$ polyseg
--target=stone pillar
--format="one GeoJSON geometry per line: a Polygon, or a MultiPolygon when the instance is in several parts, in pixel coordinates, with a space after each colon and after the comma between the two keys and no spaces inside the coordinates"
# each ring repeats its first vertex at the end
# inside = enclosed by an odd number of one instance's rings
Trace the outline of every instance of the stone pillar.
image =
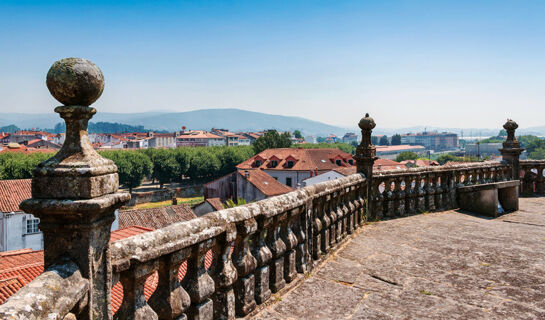
{"type": "Polygon", "coordinates": [[[367,182],[367,195],[366,199],[367,207],[367,215],[368,217],[373,214],[372,201],[369,201],[373,198],[372,189],[373,166],[376,159],[376,148],[372,143],[371,134],[376,125],[373,118],[370,117],[368,113],[366,113],[365,117],[360,120],[359,125],[362,135],[361,143],[357,146],[356,151],[355,158],[357,166],[357,172],[362,173],[366,176],[367,182]]]}
{"type": "Polygon", "coordinates": [[[502,155],[503,161],[511,166],[511,178],[514,180],[520,180],[520,170],[519,159],[520,155],[524,149],[520,147],[520,142],[516,139],[515,132],[519,125],[514,121],[509,118],[506,123],[502,126],[507,132],[508,136],[505,142],[503,142],[503,147],[500,151],[502,155]]]}
{"type": "Polygon", "coordinates": [[[89,119],[96,113],[96,109],[89,106],[99,98],[104,88],[104,78],[99,68],[88,60],[77,58],[67,58],[54,63],[47,74],[47,86],[52,95],[64,105],[54,109],[66,121],[66,139],[60,151],[51,158],[39,164],[33,172],[32,187],[32,198],[22,202],[20,206],[23,210],[40,218],[40,227],[44,237],[44,263],[46,268],[66,257],[77,264],[83,277],[89,279],[89,289],[86,306],[79,315],[83,319],[108,319],[112,318],[110,305],[111,269],[109,251],[110,227],[115,218],[114,211],[130,199],[130,194],[118,192],[118,179],[117,168],[112,161],[102,158],[92,147],[89,140],[87,128],[89,119]]]}

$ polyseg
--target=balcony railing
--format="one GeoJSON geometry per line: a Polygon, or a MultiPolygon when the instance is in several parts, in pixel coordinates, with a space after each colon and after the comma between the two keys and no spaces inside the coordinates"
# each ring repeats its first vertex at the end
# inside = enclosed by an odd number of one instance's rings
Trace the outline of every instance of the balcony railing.
{"type": "Polygon", "coordinates": [[[129,200],[129,195],[118,192],[118,179],[116,166],[99,156],[90,146],[87,134],[87,122],[97,110],[88,106],[100,96],[104,83],[100,69],[87,60],[70,58],[55,63],[48,74],[47,83],[52,94],[65,105],[56,109],[67,122],[67,139],[59,153],[36,168],[33,181],[33,198],[21,203],[24,210],[41,218],[40,227],[44,234],[44,253],[45,271],[0,306],[0,319],[231,319],[249,314],[259,306],[272,299],[272,295],[313,269],[316,263],[367,221],[456,208],[456,186],[508,180],[523,171],[523,191],[530,194],[543,192],[543,172],[545,162],[519,162],[520,146],[514,137],[516,123],[509,121],[503,126],[509,133],[502,152],[503,163],[476,163],[448,166],[372,172],[376,151],[371,142],[371,132],[376,123],[368,115],[359,122],[363,140],[356,150],[357,174],[317,184],[282,195],[241,206],[210,213],[198,218],[108,244],[115,209],[129,200]],[[112,290],[113,286],[123,286],[123,297],[119,310],[112,310],[112,290]],[[153,292],[146,300],[146,283],[152,276],[158,280],[153,292]],[[210,264],[205,263],[207,256],[213,257],[210,264]]]}
{"type": "Polygon", "coordinates": [[[521,196],[522,195],[526,196],[541,195],[545,194],[545,160],[521,160],[520,163],[521,196]]]}

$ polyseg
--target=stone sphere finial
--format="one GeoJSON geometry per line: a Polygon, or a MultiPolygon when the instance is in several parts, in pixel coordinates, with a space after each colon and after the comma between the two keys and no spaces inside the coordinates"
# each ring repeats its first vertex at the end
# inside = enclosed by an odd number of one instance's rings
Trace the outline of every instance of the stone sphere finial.
{"type": "Polygon", "coordinates": [[[69,106],[88,106],[95,102],[102,94],[104,87],[104,77],[100,69],[93,63],[87,59],[79,58],[66,58],[55,62],[51,67],[48,72],[46,80],[47,87],[54,98],[63,104],[69,106]]]}
{"type": "Polygon", "coordinates": [[[360,129],[365,130],[372,130],[376,125],[373,118],[370,117],[368,113],[366,113],[364,118],[361,119],[358,125],[359,125],[360,129]]]}
{"type": "Polygon", "coordinates": [[[513,131],[517,129],[518,128],[518,124],[514,121],[511,119],[507,119],[507,121],[503,126],[504,129],[509,132],[509,131],[513,131]]]}

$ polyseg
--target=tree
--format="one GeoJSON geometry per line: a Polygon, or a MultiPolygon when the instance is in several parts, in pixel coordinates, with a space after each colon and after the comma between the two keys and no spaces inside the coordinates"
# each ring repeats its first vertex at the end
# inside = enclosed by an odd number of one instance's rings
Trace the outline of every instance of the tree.
{"type": "Polygon", "coordinates": [[[401,136],[399,134],[395,134],[394,136],[393,134],[391,141],[391,145],[401,145],[401,136]]]}
{"type": "Polygon", "coordinates": [[[132,192],[132,189],[141,185],[142,180],[147,176],[152,175],[153,165],[149,157],[144,154],[144,153],[132,151],[106,151],[100,153],[104,157],[110,159],[115,163],[118,168],[119,182],[129,189],[129,192],[132,192]]]}
{"type": "Polygon", "coordinates": [[[280,134],[275,130],[267,130],[265,134],[254,141],[253,147],[256,154],[261,152],[267,149],[276,148],[286,148],[290,147],[292,143],[291,144],[290,134],[286,132],[287,133],[280,134]]]}
{"type": "Polygon", "coordinates": [[[412,152],[404,151],[406,152],[400,152],[402,153],[398,154],[395,160],[397,162],[399,162],[407,160],[415,160],[419,157],[418,156],[416,153],[412,152]]]}
{"type": "Polygon", "coordinates": [[[195,180],[217,176],[221,167],[221,163],[216,154],[209,149],[209,147],[198,148],[195,152],[194,151],[191,155],[190,165],[187,174],[191,179],[195,180]]]}
{"type": "Polygon", "coordinates": [[[499,137],[506,137],[507,135],[507,131],[504,129],[503,129],[499,131],[498,136],[499,137]]]}
{"type": "Polygon", "coordinates": [[[294,137],[298,139],[304,139],[303,135],[302,134],[299,130],[295,130],[293,133],[294,137]]]}
{"type": "Polygon", "coordinates": [[[149,156],[152,162],[153,166],[153,172],[152,177],[158,180],[162,189],[164,183],[170,182],[178,177],[180,172],[179,164],[176,158],[176,154],[174,151],[166,149],[147,149],[145,153],[149,156]]]}
{"type": "Polygon", "coordinates": [[[378,145],[379,143],[379,138],[376,136],[372,136],[371,139],[371,143],[374,145],[378,145]]]}
{"type": "Polygon", "coordinates": [[[385,146],[390,145],[388,138],[385,134],[384,136],[381,137],[379,141],[379,145],[381,145],[385,146]]]}

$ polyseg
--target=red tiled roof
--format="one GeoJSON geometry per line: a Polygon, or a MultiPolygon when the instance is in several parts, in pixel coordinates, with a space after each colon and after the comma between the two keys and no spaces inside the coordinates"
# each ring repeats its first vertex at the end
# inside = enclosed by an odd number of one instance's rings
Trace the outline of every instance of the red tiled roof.
{"type": "Polygon", "coordinates": [[[40,148],[32,148],[25,146],[17,144],[9,144],[9,145],[1,150],[0,149],[0,153],[6,153],[10,152],[23,153],[28,154],[37,152],[46,153],[55,153],[59,150],[54,149],[40,148]],[[16,146],[17,147],[13,147],[11,146],[16,146]]]}
{"type": "Polygon", "coordinates": [[[335,162],[331,160],[338,156],[345,160],[341,164],[342,167],[348,167],[353,166],[347,162],[349,159],[353,159],[351,154],[347,153],[335,148],[314,149],[292,148],[278,148],[274,149],[268,149],[249,159],[236,166],[239,169],[256,169],[255,160],[258,156],[266,160],[258,168],[270,170],[281,170],[304,171],[314,170],[327,171],[340,167],[335,162]],[[290,155],[298,160],[291,169],[285,166],[287,159],[290,155]],[[277,166],[273,168],[269,167],[270,159],[274,156],[283,160],[279,162],[277,166]]]}
{"type": "MultiPolygon", "coordinates": [[[[0,304],[4,303],[7,299],[25,285],[30,282],[44,271],[44,257],[43,250],[32,251],[31,249],[23,249],[4,252],[0,252],[0,304]]],[[[111,232],[110,242],[116,241],[122,239],[135,235],[151,231],[152,229],[135,226],[129,227],[111,232]]],[[[112,292],[112,296],[118,296],[120,292],[112,292]]],[[[121,299],[117,304],[116,311],[121,303],[121,299]]]]}
{"type": "Polygon", "coordinates": [[[294,188],[285,185],[279,182],[275,179],[263,171],[259,169],[253,169],[248,170],[244,170],[238,172],[242,177],[248,181],[264,194],[267,196],[273,196],[283,194],[295,190],[294,188]],[[249,174],[246,177],[246,171],[249,174]]]}
{"type": "Polygon", "coordinates": [[[401,169],[405,169],[408,167],[405,165],[400,163],[393,160],[380,158],[376,160],[375,161],[373,167],[374,169],[379,170],[384,170],[401,169]]]}
{"type": "Polygon", "coordinates": [[[31,192],[31,179],[20,179],[18,180],[0,180],[0,212],[16,212],[21,211],[19,208],[19,204],[24,200],[32,197],[31,192]]]}
{"type": "Polygon", "coordinates": [[[223,205],[220,199],[221,198],[209,198],[204,201],[208,202],[216,211],[222,210],[224,209],[223,205]]]}
{"type": "Polygon", "coordinates": [[[174,223],[191,220],[197,217],[188,205],[184,204],[170,206],[157,208],[143,209],[135,209],[119,211],[119,228],[123,228],[134,225],[142,226],[147,228],[158,229],[162,228],[174,223]]]}

